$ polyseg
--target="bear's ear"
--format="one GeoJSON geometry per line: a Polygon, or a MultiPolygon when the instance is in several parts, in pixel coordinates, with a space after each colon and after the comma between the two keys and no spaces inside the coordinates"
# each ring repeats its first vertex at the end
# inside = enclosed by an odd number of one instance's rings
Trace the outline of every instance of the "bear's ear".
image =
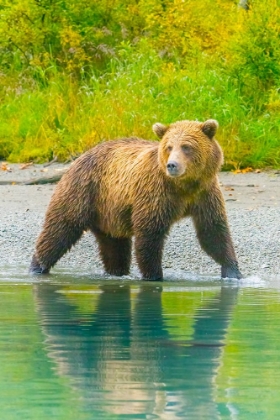
{"type": "Polygon", "coordinates": [[[162,138],[166,132],[168,128],[168,126],[166,126],[160,123],[155,123],[152,128],[153,128],[154,133],[160,138],[162,138]]]}
{"type": "Polygon", "coordinates": [[[214,137],[219,126],[218,122],[217,121],[213,119],[208,119],[210,120],[205,121],[202,126],[202,131],[211,139],[214,137]]]}

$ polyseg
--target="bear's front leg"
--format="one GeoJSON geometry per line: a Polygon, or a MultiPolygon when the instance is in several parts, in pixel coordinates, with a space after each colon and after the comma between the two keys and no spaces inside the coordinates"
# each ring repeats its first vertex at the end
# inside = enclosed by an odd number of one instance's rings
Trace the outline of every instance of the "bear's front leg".
{"type": "Polygon", "coordinates": [[[136,234],[135,239],[135,249],[137,262],[142,275],[143,280],[149,280],[151,281],[162,280],[163,276],[162,269],[162,255],[165,235],[161,233],[153,233],[149,232],[149,234],[142,233],[136,234]]]}
{"type": "Polygon", "coordinates": [[[239,279],[243,277],[238,267],[238,264],[233,245],[227,220],[223,196],[218,185],[216,183],[209,192],[204,192],[198,204],[194,205],[191,213],[196,230],[198,239],[203,250],[217,262],[221,265],[221,274],[222,278],[235,278],[239,279]]]}

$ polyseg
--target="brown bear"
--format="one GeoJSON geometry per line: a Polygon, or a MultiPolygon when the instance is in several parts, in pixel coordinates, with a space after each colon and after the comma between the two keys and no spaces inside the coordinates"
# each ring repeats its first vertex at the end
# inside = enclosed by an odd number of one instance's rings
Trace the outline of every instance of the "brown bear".
{"type": "Polygon", "coordinates": [[[78,240],[84,231],[89,230],[95,235],[106,272],[113,275],[121,276],[129,273],[131,259],[132,237],[135,236],[135,250],[137,262],[143,278],[149,280],[161,280],[163,276],[162,269],[162,256],[164,241],[173,223],[188,215],[192,217],[201,246],[221,267],[222,277],[241,278],[231,238],[226,215],[224,201],[217,177],[223,158],[221,149],[214,137],[219,124],[214,119],[201,122],[184,120],[166,126],[157,122],[152,128],[161,140],[159,143],[132,137],[102,143],[81,155],[64,175],[57,186],[47,211],[43,229],[37,241],[30,269],[31,273],[48,273],[50,269],[78,240]]]}

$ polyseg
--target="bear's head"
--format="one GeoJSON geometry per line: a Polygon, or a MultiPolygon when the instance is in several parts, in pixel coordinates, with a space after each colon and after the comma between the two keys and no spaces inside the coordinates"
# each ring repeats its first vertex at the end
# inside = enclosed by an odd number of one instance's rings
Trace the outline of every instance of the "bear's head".
{"type": "Polygon", "coordinates": [[[153,124],[153,130],[161,140],[159,147],[159,165],[168,177],[178,179],[200,179],[204,178],[208,179],[214,176],[220,168],[223,161],[223,154],[221,149],[214,137],[218,127],[218,121],[210,119],[204,122],[190,121],[186,120],[176,122],[168,126],[159,123],[153,124]]]}

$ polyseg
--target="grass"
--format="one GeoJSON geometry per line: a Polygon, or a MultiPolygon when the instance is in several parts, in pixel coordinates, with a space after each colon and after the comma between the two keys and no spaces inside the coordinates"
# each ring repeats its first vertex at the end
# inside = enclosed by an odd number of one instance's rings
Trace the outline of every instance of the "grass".
{"type": "Polygon", "coordinates": [[[10,161],[17,162],[52,160],[55,156],[62,161],[83,152],[101,141],[131,135],[155,139],[151,127],[154,122],[168,123],[183,119],[195,119],[203,121],[209,118],[216,118],[220,125],[217,137],[225,152],[225,169],[250,166],[255,167],[280,167],[279,133],[280,121],[279,111],[275,92],[270,92],[270,96],[255,89],[248,96],[243,93],[241,81],[208,60],[201,60],[188,66],[182,66],[174,60],[170,62],[165,61],[152,51],[135,51],[127,47],[121,55],[121,59],[112,59],[105,73],[97,75],[93,72],[79,81],[56,71],[48,69],[48,78],[41,74],[39,82],[27,77],[18,81],[10,80],[8,90],[3,80],[0,84],[3,99],[0,104],[0,158],[10,161]]]}

